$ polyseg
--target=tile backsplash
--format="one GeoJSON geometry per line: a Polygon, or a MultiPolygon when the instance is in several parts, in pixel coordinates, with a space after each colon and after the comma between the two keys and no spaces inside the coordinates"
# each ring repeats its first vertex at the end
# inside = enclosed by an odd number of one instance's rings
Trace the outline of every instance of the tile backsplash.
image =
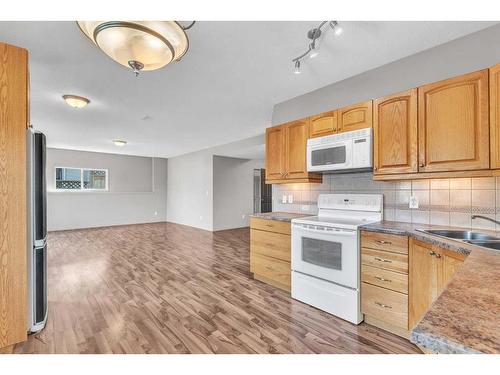
{"type": "Polygon", "coordinates": [[[456,226],[468,228],[496,230],[500,230],[500,226],[482,219],[471,219],[471,215],[477,214],[500,220],[500,177],[439,179],[383,182],[379,181],[373,181],[371,173],[337,175],[333,174],[323,174],[323,184],[295,184],[273,185],[273,211],[296,212],[300,213],[317,214],[317,198],[320,193],[382,193],[384,197],[384,220],[395,221],[456,226]],[[419,209],[409,209],[409,200],[411,196],[417,197],[419,204],[419,209]],[[292,203],[282,203],[282,195],[292,196],[292,203]]]}

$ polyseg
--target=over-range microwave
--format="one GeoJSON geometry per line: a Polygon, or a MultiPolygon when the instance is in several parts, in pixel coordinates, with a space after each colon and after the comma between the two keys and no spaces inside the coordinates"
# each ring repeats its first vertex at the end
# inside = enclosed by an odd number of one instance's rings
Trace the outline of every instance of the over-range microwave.
{"type": "Polygon", "coordinates": [[[372,149],[372,128],[367,128],[359,130],[347,132],[316,138],[309,139],[307,143],[307,170],[310,172],[346,172],[368,170],[372,170],[373,164],[372,149]]]}

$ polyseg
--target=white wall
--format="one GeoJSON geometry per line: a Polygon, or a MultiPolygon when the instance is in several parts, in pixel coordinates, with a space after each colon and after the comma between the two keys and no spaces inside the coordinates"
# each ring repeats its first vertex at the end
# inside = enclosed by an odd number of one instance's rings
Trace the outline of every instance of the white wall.
{"type": "Polygon", "coordinates": [[[215,231],[249,226],[249,216],[253,211],[253,170],[259,168],[264,168],[265,160],[252,160],[219,156],[213,156],[213,181],[214,185],[213,208],[213,230],[215,231]]]}
{"type": "Polygon", "coordinates": [[[209,152],[201,151],[168,159],[167,198],[167,221],[213,231],[213,155],[209,152]]]}
{"type": "Polygon", "coordinates": [[[48,230],[58,230],[140,223],[165,221],[167,209],[167,159],[142,157],[47,148],[47,187],[48,193],[47,202],[48,230]],[[55,190],[55,167],[67,167],[108,169],[109,177],[109,192],[63,192],[55,190]]]}
{"type": "Polygon", "coordinates": [[[399,92],[404,90],[469,72],[487,68],[500,62],[500,24],[480,31],[421,52],[319,89],[275,105],[273,111],[273,124],[278,124],[367,100],[399,92]]]}

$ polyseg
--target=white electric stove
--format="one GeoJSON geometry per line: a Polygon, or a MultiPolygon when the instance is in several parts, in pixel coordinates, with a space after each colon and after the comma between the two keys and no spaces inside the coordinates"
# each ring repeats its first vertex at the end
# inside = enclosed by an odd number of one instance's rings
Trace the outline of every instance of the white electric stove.
{"type": "Polygon", "coordinates": [[[318,216],[300,218],[292,220],[292,257],[291,261],[292,275],[292,285],[291,290],[292,298],[299,300],[358,325],[363,319],[360,307],[360,248],[358,228],[365,224],[381,221],[383,216],[383,194],[320,194],[318,201],[318,216]]]}

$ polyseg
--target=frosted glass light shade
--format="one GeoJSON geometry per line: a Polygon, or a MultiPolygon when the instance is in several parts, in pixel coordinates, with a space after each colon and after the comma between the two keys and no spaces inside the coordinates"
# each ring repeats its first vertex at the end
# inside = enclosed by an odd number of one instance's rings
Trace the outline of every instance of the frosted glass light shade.
{"type": "Polygon", "coordinates": [[[155,70],[163,67],[172,61],[180,59],[186,52],[189,46],[189,42],[186,33],[176,21],[77,21],[79,26],[86,36],[112,59],[124,66],[130,67],[130,62],[138,62],[145,66],[141,69],[146,71],[155,70]]]}
{"type": "Polygon", "coordinates": [[[67,104],[74,108],[83,108],[83,107],[87,106],[90,101],[90,100],[84,97],[75,95],[62,95],[63,99],[65,100],[67,104]]]}

